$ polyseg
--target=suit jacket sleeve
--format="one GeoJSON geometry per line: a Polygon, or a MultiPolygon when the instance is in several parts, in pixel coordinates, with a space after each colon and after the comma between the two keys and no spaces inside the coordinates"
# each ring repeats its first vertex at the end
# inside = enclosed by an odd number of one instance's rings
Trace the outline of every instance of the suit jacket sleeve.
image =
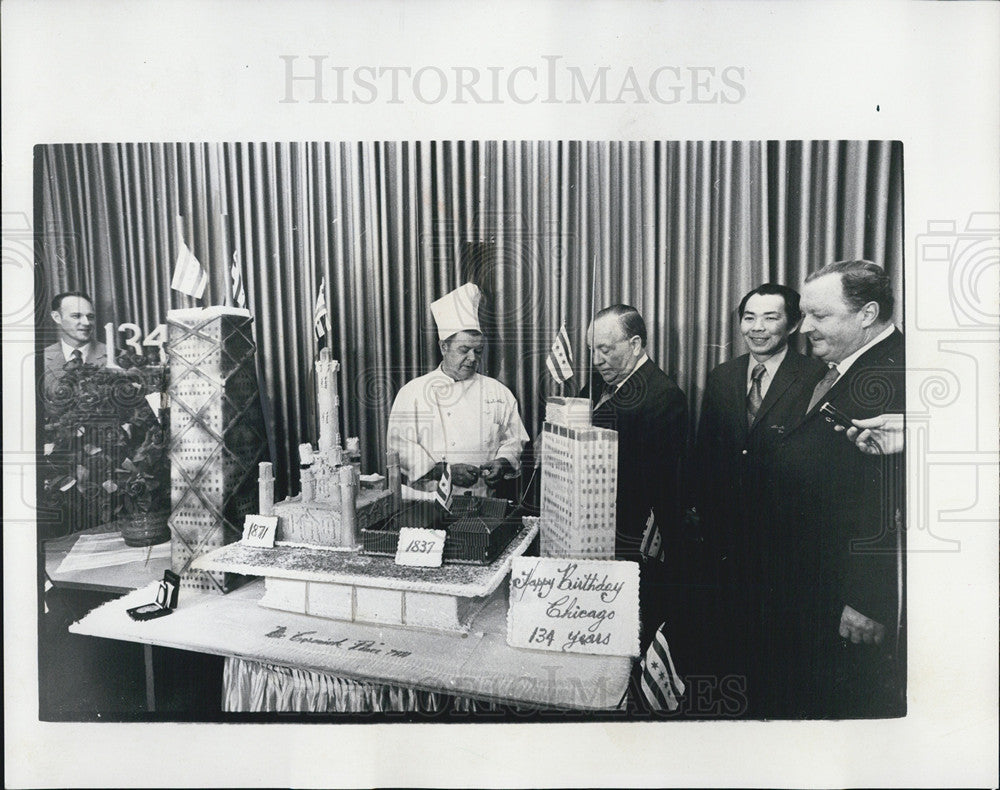
{"type": "Polygon", "coordinates": [[[676,387],[671,387],[663,398],[658,398],[643,419],[642,431],[648,444],[649,466],[654,469],[659,469],[659,479],[651,479],[647,481],[646,487],[650,494],[650,506],[656,515],[656,522],[661,528],[661,534],[665,535],[676,526],[682,509],[681,488],[681,467],[684,459],[688,424],[687,404],[683,393],[676,387]]]}
{"type": "MultiPolygon", "coordinates": [[[[905,486],[904,453],[881,456],[865,455],[850,443],[837,444],[837,452],[849,454],[841,468],[853,470],[854,475],[844,475],[851,488],[843,488],[838,533],[842,536],[838,547],[844,562],[840,595],[843,603],[888,627],[895,622],[897,603],[898,564],[902,547],[896,543],[903,538],[896,525],[901,525],[905,486]]],[[[902,336],[887,341],[884,348],[875,347],[876,353],[862,358],[848,373],[849,379],[835,397],[837,406],[853,416],[865,418],[884,413],[905,413],[905,380],[902,336]]]]}
{"type": "Polygon", "coordinates": [[[693,468],[694,480],[690,483],[693,489],[694,503],[703,516],[707,513],[711,499],[711,482],[716,478],[714,467],[721,453],[722,425],[721,421],[722,409],[720,398],[719,376],[714,370],[708,376],[699,419],[695,447],[693,468]]]}

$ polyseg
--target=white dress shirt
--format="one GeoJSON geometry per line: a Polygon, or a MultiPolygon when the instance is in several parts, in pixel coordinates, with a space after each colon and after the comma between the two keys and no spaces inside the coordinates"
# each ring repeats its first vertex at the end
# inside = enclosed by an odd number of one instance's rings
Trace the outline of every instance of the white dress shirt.
{"type": "MultiPolygon", "coordinates": [[[[787,353],[788,349],[787,345],[779,351],[764,361],[765,372],[761,379],[761,399],[763,400],[776,373],[787,353]]],[[[758,363],[751,353],[748,360],[746,379],[746,393],[749,393],[752,383],[752,377],[753,371],[758,363]]]]}
{"type": "Polygon", "coordinates": [[[888,327],[871,340],[849,356],[834,365],[830,365],[837,367],[840,376],[843,376],[861,355],[878,343],[888,338],[893,332],[895,328],[891,322],[888,327]]]}
{"type": "Polygon", "coordinates": [[[69,345],[64,340],[60,339],[60,343],[64,358],[67,362],[71,360],[73,352],[77,350],[81,351],[82,363],[86,363],[90,360],[94,353],[94,346],[93,342],[88,343],[78,348],[69,345]]]}

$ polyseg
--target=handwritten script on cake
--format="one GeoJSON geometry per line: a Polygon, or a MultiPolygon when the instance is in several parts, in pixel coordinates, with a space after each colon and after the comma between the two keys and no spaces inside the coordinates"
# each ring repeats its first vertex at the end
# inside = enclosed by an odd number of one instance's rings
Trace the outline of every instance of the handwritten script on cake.
{"type": "Polygon", "coordinates": [[[403,527],[399,531],[399,538],[395,560],[395,564],[420,567],[438,567],[442,565],[444,543],[447,535],[445,530],[403,527]]]}
{"type": "Polygon", "coordinates": [[[277,516],[265,516],[257,514],[250,514],[245,517],[242,541],[246,545],[269,548],[274,546],[276,528],[278,520],[277,516]]]}
{"type": "Polygon", "coordinates": [[[348,652],[355,651],[359,653],[398,659],[405,659],[412,655],[412,651],[386,645],[386,643],[368,639],[360,639],[352,637],[339,637],[324,635],[315,630],[303,630],[291,629],[283,624],[264,634],[264,638],[279,640],[287,640],[294,643],[317,645],[327,648],[334,648],[348,652]]]}
{"type": "Polygon", "coordinates": [[[514,647],[580,653],[626,656],[637,656],[639,652],[638,564],[633,562],[559,559],[551,558],[515,557],[512,566],[507,642],[514,647]]]}

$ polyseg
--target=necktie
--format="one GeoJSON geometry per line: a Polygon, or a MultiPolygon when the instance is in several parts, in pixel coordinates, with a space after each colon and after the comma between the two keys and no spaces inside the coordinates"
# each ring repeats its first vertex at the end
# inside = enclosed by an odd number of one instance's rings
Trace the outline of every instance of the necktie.
{"type": "Polygon", "coordinates": [[[831,366],[825,375],[817,384],[814,389],[807,411],[807,413],[813,409],[824,397],[839,377],[840,373],[836,366],[831,366]]]}
{"type": "Polygon", "coordinates": [[[610,387],[606,387],[594,407],[595,412],[599,408],[605,403],[610,400],[613,395],[615,390],[610,387]]]}
{"type": "Polygon", "coordinates": [[[752,374],[752,381],[750,389],[747,395],[747,408],[748,424],[752,425],[762,402],[762,379],[766,372],[765,364],[759,363],[754,367],[752,374]]]}
{"type": "Polygon", "coordinates": [[[74,349],[71,353],[70,357],[64,367],[67,369],[75,369],[80,367],[83,363],[82,352],[78,349],[74,349]]]}

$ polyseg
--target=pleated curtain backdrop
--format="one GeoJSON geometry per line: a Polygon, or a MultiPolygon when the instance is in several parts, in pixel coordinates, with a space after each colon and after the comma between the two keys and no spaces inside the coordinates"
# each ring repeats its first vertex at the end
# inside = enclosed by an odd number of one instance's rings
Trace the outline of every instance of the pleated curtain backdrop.
{"type": "Polygon", "coordinates": [[[41,229],[38,285],[40,338],[52,340],[47,302],[57,291],[79,289],[94,294],[99,323],[133,321],[148,330],[165,321],[167,309],[200,304],[168,288],[180,233],[210,274],[204,305],[227,302],[232,254],[238,253],[258,343],[277,464],[279,495],[297,486],[296,446],[317,436],[311,365],[317,351],[312,326],[315,297],[325,274],[334,357],[341,361],[341,401],[345,435],[362,438],[364,470],[384,469],[385,427],[393,396],[404,382],[433,368],[440,360],[428,303],[465,281],[477,281],[485,294],[482,317],[489,344],[483,371],[505,382],[518,398],[529,434],[539,431],[546,397],[557,389],[545,370],[545,356],[559,326],[565,321],[575,355],[576,387],[587,373],[585,331],[594,310],[619,301],[634,304],[648,321],[650,355],[677,381],[690,400],[693,428],[707,372],[744,349],[734,311],[744,292],[766,280],[800,287],[807,273],[832,260],[863,257],[884,264],[902,295],[902,145],[891,142],[469,142],[393,142],[53,145],[36,148],[36,227],[41,229]]]}

